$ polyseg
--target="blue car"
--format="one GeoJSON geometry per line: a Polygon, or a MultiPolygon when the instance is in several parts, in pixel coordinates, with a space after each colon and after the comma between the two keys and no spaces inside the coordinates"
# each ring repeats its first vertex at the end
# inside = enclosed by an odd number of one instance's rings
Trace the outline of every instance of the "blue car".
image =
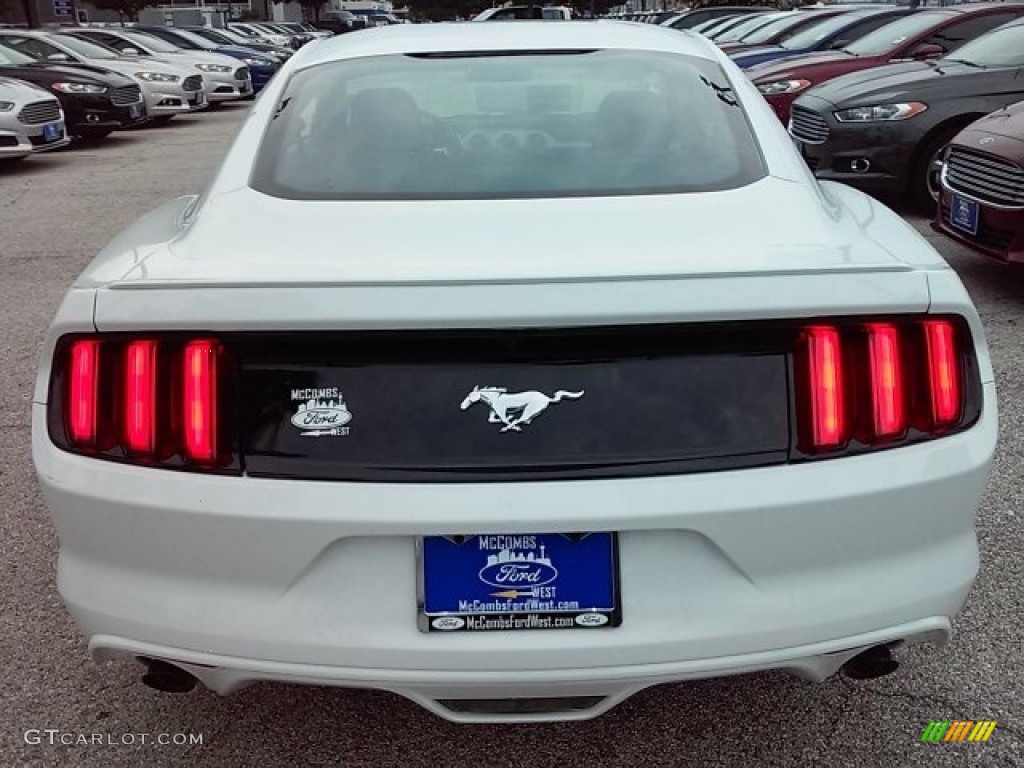
{"type": "Polygon", "coordinates": [[[905,7],[882,6],[862,9],[823,19],[818,23],[809,25],[778,45],[762,46],[737,51],[729,55],[734,62],[743,69],[789,57],[797,56],[808,53],[842,48],[857,39],[917,9],[905,7]]]}
{"type": "Polygon", "coordinates": [[[263,53],[241,45],[235,46],[219,45],[187,30],[171,27],[148,25],[134,25],[134,29],[152,35],[183,49],[209,51],[233,57],[241,60],[248,66],[253,87],[253,91],[257,92],[263,88],[280,67],[280,62],[263,53]]]}

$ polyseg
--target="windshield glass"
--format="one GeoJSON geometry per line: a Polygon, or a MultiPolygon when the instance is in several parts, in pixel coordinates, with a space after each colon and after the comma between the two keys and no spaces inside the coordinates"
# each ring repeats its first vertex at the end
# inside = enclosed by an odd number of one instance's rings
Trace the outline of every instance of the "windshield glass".
{"type": "Polygon", "coordinates": [[[148,51],[155,51],[159,53],[172,53],[181,52],[181,48],[154,36],[149,35],[137,32],[123,31],[123,36],[136,44],[144,46],[148,51]]]}
{"type": "Polygon", "coordinates": [[[864,15],[841,14],[823,20],[802,29],[797,32],[779,45],[788,49],[803,49],[812,47],[827,37],[842,30],[847,26],[863,19],[864,15]]]}
{"type": "Polygon", "coordinates": [[[211,46],[211,41],[195,33],[188,30],[176,29],[175,34],[180,36],[186,40],[198,46],[202,49],[210,49],[216,46],[211,46]]]}
{"type": "Polygon", "coordinates": [[[271,195],[292,199],[395,200],[529,198],[650,194],[730,189],[750,183],[765,175],[758,144],[725,75],[714,61],[678,55],[618,50],[537,55],[469,56],[375,56],[315,66],[293,75],[264,137],[251,180],[254,188],[271,195]]]}
{"type": "Polygon", "coordinates": [[[882,55],[893,51],[910,39],[926,32],[938,23],[951,17],[951,13],[920,11],[883,26],[846,46],[845,51],[860,56],[873,56],[882,55]]]}
{"type": "Polygon", "coordinates": [[[38,59],[29,56],[13,49],[4,44],[0,39],[0,65],[16,66],[20,66],[34,63],[38,63],[38,59]]]}
{"type": "Polygon", "coordinates": [[[105,60],[124,60],[118,51],[101,44],[76,38],[69,36],[59,36],[54,42],[72,51],[82,57],[90,59],[105,60]]]}
{"type": "Polygon", "coordinates": [[[808,21],[808,12],[790,12],[786,17],[777,19],[769,24],[752,31],[741,37],[739,41],[745,44],[759,44],[767,42],[777,35],[783,33],[788,29],[806,24],[812,25],[819,23],[822,19],[808,21]]]}
{"type": "Polygon", "coordinates": [[[775,20],[789,15],[789,11],[782,13],[768,13],[755,15],[739,24],[719,34],[713,34],[712,39],[719,43],[724,42],[732,42],[737,40],[741,37],[774,21],[775,20]]]}
{"type": "Polygon", "coordinates": [[[992,67],[1024,67],[1024,24],[1015,22],[1010,26],[1001,27],[960,47],[950,58],[970,62],[979,66],[992,67]]]}

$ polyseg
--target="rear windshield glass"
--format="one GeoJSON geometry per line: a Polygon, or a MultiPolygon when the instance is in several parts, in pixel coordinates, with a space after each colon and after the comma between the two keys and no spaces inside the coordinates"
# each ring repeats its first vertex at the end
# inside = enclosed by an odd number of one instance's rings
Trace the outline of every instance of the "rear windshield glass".
{"type": "Polygon", "coordinates": [[[759,147],[727,79],[715,62],[680,55],[625,51],[596,51],[511,55],[380,56],[324,64],[297,73],[288,84],[259,149],[251,180],[254,188],[271,195],[293,199],[454,199],[622,195],[721,190],[746,185],[766,175],[759,147]]]}

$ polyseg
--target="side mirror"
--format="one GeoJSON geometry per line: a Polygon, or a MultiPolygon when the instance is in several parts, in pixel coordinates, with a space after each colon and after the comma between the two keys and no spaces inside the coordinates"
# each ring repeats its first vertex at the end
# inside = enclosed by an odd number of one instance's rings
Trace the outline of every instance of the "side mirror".
{"type": "Polygon", "coordinates": [[[129,47],[121,50],[121,54],[129,56],[140,56],[140,50],[133,48],[129,47]]]}
{"type": "Polygon", "coordinates": [[[908,57],[914,60],[922,60],[936,58],[943,56],[946,52],[942,46],[931,43],[922,43],[911,50],[908,57]]]}
{"type": "Polygon", "coordinates": [[[67,54],[63,53],[55,53],[49,54],[46,58],[50,61],[67,62],[71,60],[67,54]]]}
{"type": "Polygon", "coordinates": [[[830,50],[839,50],[844,48],[853,42],[851,39],[836,39],[829,47],[830,50]]]}

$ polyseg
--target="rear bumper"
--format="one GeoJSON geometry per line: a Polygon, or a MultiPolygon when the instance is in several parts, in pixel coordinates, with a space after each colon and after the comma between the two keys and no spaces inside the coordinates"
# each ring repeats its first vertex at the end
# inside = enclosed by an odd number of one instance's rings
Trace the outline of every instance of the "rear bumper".
{"type": "Polygon", "coordinates": [[[986,383],[983,419],[968,432],[915,447],[817,463],[669,477],[503,484],[372,484],[204,476],[106,463],[60,452],[48,441],[42,404],[34,406],[33,451],[39,477],[61,540],[57,586],[97,656],[146,655],[206,666],[198,675],[223,693],[261,679],[385,688],[424,703],[438,699],[600,695],[613,703],[644,686],[684,679],[773,668],[790,669],[816,680],[832,673],[860,647],[903,639],[943,639],[968,593],[978,568],[974,521],[997,438],[994,386],[986,383]],[[519,631],[513,639],[498,633],[421,634],[416,623],[416,537],[429,534],[553,532],[619,530],[623,625],[612,630],[519,631]]]}
{"type": "Polygon", "coordinates": [[[818,683],[837,673],[844,663],[864,649],[883,644],[927,642],[943,646],[951,635],[949,618],[937,616],[868,633],[813,644],[734,656],[724,656],[647,665],[605,667],[600,669],[524,670],[456,673],[414,670],[374,669],[285,663],[161,646],[108,635],[94,635],[89,642],[90,652],[96,663],[130,658],[167,660],[196,676],[207,688],[228,695],[257,682],[272,682],[384,690],[406,697],[443,718],[457,722],[530,722],[587,719],[603,714],[633,694],[654,685],[780,669],[818,683]],[[479,700],[574,699],[591,699],[568,708],[546,712],[489,714],[473,709],[479,700]]]}

